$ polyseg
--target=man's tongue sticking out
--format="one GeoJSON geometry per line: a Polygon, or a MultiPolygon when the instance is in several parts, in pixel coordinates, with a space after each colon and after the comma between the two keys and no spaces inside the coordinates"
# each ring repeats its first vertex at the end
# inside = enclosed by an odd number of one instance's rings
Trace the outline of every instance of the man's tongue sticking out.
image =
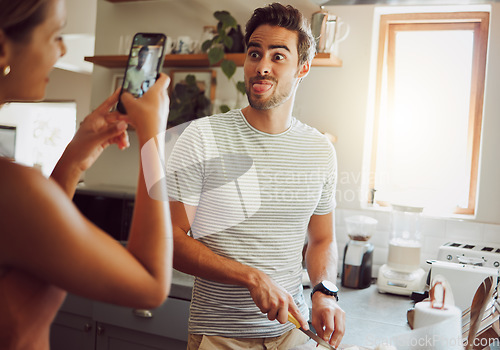
{"type": "Polygon", "coordinates": [[[260,81],[262,82],[257,82],[253,84],[253,88],[255,92],[260,93],[266,92],[267,91],[272,87],[272,83],[270,82],[260,81]]]}

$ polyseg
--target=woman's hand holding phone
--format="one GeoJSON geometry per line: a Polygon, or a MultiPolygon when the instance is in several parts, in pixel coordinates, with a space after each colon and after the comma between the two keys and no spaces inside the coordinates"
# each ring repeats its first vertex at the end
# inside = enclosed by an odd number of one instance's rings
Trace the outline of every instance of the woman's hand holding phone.
{"type": "Polygon", "coordinates": [[[141,141],[145,142],[151,138],[165,131],[166,127],[169,110],[169,99],[167,89],[171,79],[165,73],[160,73],[158,78],[153,86],[140,98],[135,98],[132,94],[125,92],[122,93],[121,99],[126,109],[127,114],[120,117],[133,125],[141,141]]]}
{"type": "Polygon", "coordinates": [[[127,124],[122,115],[117,111],[111,111],[116,104],[120,90],[116,90],[114,94],[107,98],[100,106],[84,119],[73,138],[66,148],[63,154],[56,165],[51,176],[64,190],[71,197],[80,178],[81,174],[91,166],[101,154],[105,148],[112,144],[116,144],[121,149],[127,148],[129,145],[128,135],[126,130],[127,124]]]}
{"type": "Polygon", "coordinates": [[[74,159],[79,159],[81,164],[82,170],[88,169],[94,162],[106,147],[112,144],[116,144],[120,149],[124,149],[129,146],[128,135],[126,131],[127,123],[123,121],[118,112],[111,110],[117,100],[119,91],[115,91],[115,93],[106,99],[100,106],[84,119],[79,128],[72,141],[79,150],[79,155],[74,159]]]}
{"type": "MultiPolygon", "coordinates": [[[[142,96],[148,89],[150,85],[154,83],[163,66],[166,37],[164,33],[135,33],[130,50],[127,63],[124,74],[124,78],[122,86],[122,93],[126,91],[138,98],[142,96]]],[[[122,114],[127,114],[126,108],[122,102],[120,94],[117,108],[122,114]]]]}

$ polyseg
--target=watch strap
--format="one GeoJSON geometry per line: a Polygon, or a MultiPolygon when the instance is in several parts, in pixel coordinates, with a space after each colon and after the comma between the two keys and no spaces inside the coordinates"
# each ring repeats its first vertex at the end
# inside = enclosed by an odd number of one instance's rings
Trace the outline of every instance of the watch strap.
{"type": "Polygon", "coordinates": [[[313,289],[311,293],[311,299],[315,292],[320,292],[326,295],[335,297],[337,302],[339,300],[337,291],[333,291],[327,288],[323,283],[323,281],[313,287],[313,289]]]}

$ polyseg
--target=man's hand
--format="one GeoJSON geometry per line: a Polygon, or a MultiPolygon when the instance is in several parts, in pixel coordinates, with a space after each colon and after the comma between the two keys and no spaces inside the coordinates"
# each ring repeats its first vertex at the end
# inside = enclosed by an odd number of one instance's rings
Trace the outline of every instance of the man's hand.
{"type": "Polygon", "coordinates": [[[345,313],[338,305],[335,297],[326,295],[320,292],[315,292],[312,297],[312,318],[311,322],[318,335],[319,336],[336,348],[339,346],[345,332],[345,313]]]}
{"type": "Polygon", "coordinates": [[[257,277],[251,279],[253,283],[248,288],[254,302],[259,308],[261,312],[267,314],[268,320],[277,320],[283,324],[288,322],[288,311],[294,316],[304,329],[309,329],[308,324],[301,314],[291,295],[283,288],[274,282],[271,278],[261,271],[257,271],[257,277]]]}

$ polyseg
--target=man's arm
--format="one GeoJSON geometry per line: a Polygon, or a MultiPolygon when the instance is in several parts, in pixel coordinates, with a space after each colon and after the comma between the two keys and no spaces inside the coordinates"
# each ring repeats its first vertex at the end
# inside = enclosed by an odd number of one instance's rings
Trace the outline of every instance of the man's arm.
{"type": "Polygon", "coordinates": [[[277,319],[281,323],[287,323],[289,310],[304,328],[308,329],[307,322],[302,316],[291,295],[283,288],[277,284],[264,272],[231,259],[223,257],[213,252],[202,243],[187,234],[195,217],[196,207],[187,205],[180,202],[171,200],[170,206],[173,229],[174,245],[174,268],[185,273],[222,283],[242,286],[248,289],[255,303],[263,313],[267,314],[269,320],[277,319]]]}
{"type": "MultiPolygon", "coordinates": [[[[312,215],[308,226],[309,236],[306,254],[306,264],[310,279],[313,286],[324,280],[326,280],[336,283],[337,275],[337,266],[338,254],[334,231],[334,219],[333,212],[325,215],[312,215]]],[[[334,296],[328,296],[320,292],[316,292],[312,297],[312,318],[311,322],[320,337],[337,348],[345,332],[345,313],[338,305],[334,296]]]]}

